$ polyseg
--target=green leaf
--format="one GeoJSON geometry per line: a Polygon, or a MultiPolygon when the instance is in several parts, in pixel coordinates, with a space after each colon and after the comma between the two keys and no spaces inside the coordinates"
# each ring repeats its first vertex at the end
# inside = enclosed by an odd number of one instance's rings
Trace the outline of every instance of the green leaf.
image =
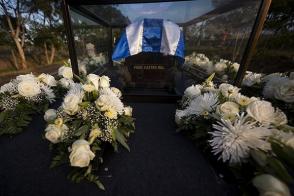
{"type": "Polygon", "coordinates": [[[129,151],[130,151],[130,149],[127,143],[126,144],[126,139],[123,134],[118,131],[118,129],[113,129],[113,132],[115,136],[115,139],[123,146],[129,151]]]}
{"type": "Polygon", "coordinates": [[[5,118],[5,114],[7,114],[5,112],[1,112],[0,115],[0,123],[2,123],[3,122],[5,118]]]}
{"type": "Polygon", "coordinates": [[[290,165],[291,168],[294,168],[294,149],[288,146],[281,144],[275,143],[277,142],[272,142],[272,144],[271,144],[273,152],[275,153],[277,157],[286,163],[290,165]]]}
{"type": "Polygon", "coordinates": [[[80,136],[84,134],[89,130],[89,126],[88,125],[84,125],[82,126],[75,132],[75,136],[80,136]]]}
{"type": "Polygon", "coordinates": [[[293,179],[289,174],[287,170],[282,163],[278,160],[274,158],[270,157],[268,159],[268,170],[269,168],[268,172],[275,172],[273,173],[282,180],[288,183],[292,183],[293,181],[293,179]]]}
{"type": "Polygon", "coordinates": [[[98,186],[98,188],[104,191],[105,191],[105,188],[103,184],[98,180],[97,179],[94,183],[98,186]]]}

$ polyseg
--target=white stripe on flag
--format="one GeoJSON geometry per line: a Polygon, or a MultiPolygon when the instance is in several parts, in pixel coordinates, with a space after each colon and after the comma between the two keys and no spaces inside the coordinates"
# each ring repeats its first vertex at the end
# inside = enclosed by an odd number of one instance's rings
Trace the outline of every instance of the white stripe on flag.
{"type": "Polygon", "coordinates": [[[175,55],[180,37],[181,32],[179,26],[169,21],[165,21],[164,19],[163,24],[163,29],[162,34],[161,47],[160,52],[167,55],[175,55]]]}
{"type": "Polygon", "coordinates": [[[126,28],[126,37],[127,37],[130,54],[130,55],[134,55],[139,53],[142,52],[142,48],[143,30],[143,26],[144,20],[141,21],[133,23],[126,28]]]}

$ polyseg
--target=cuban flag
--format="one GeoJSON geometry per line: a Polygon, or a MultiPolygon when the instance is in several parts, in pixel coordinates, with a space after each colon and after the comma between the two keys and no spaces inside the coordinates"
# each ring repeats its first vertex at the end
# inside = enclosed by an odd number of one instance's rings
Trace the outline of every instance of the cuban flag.
{"type": "Polygon", "coordinates": [[[112,60],[118,61],[129,56],[135,55],[142,52],[149,52],[162,53],[166,55],[170,55],[180,57],[181,61],[184,62],[184,40],[183,33],[178,25],[170,21],[165,20],[161,19],[145,19],[133,23],[127,26],[117,43],[112,56],[112,60]]]}

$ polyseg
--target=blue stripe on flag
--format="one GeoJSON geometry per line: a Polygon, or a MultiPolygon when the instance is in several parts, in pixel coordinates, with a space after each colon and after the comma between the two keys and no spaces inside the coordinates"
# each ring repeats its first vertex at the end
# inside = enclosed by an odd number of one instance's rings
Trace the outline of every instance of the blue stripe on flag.
{"type": "Polygon", "coordinates": [[[181,57],[182,62],[181,60],[180,64],[183,64],[185,60],[184,55],[185,57],[184,52],[184,36],[182,31],[181,30],[180,37],[177,48],[175,54],[175,56],[177,56],[181,57]]]}
{"type": "Polygon", "coordinates": [[[128,47],[128,42],[126,34],[126,31],[124,30],[120,38],[119,38],[117,43],[116,44],[115,49],[112,56],[112,60],[119,60],[128,56],[130,56],[129,45],[128,47]]]}
{"type": "Polygon", "coordinates": [[[145,52],[160,52],[161,43],[162,35],[163,20],[161,19],[144,19],[143,36],[142,51],[145,52]]]}

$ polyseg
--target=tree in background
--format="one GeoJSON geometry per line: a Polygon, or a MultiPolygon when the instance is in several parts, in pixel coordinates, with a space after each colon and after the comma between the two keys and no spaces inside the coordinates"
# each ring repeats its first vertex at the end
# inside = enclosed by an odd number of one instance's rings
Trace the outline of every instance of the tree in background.
{"type": "Polygon", "coordinates": [[[28,58],[39,63],[43,63],[42,59],[45,59],[45,64],[53,64],[57,51],[64,43],[64,39],[63,26],[61,18],[61,3],[57,0],[0,0],[0,18],[0,33],[4,35],[9,35],[10,39],[7,40],[7,36],[0,40],[1,44],[6,46],[10,46],[11,50],[11,56],[14,57],[13,63],[17,69],[24,69],[28,68],[28,58]],[[40,58],[40,53],[38,52],[34,53],[33,51],[43,51],[44,58],[40,58]],[[34,54],[38,53],[38,55],[34,54]]]}
{"type": "Polygon", "coordinates": [[[26,26],[25,28],[26,22],[31,19],[30,18],[32,14],[32,10],[30,9],[30,5],[31,1],[29,0],[0,0],[0,8],[1,14],[5,16],[3,17],[7,20],[5,26],[9,27],[6,29],[10,35],[16,47],[17,52],[20,60],[20,68],[22,69],[26,69],[27,67],[27,63],[25,53],[24,51],[26,39],[26,26]]]}

